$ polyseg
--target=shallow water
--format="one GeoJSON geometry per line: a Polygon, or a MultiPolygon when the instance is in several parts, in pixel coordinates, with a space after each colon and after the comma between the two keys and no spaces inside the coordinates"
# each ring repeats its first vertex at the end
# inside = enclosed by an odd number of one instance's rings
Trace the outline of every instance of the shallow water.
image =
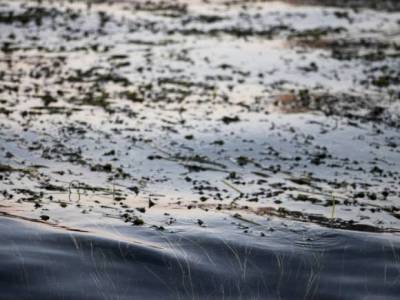
{"type": "Polygon", "coordinates": [[[377,6],[371,1],[332,1],[327,2],[309,1],[211,1],[207,3],[196,1],[158,2],[116,1],[112,3],[0,1],[0,251],[0,299],[10,299],[148,299],[396,299],[400,288],[399,240],[400,224],[400,67],[399,9],[388,1],[377,6]]]}

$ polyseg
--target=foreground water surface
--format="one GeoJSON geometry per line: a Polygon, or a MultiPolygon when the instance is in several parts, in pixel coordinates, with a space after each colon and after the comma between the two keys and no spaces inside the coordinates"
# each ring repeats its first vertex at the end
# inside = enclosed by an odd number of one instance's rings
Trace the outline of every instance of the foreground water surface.
{"type": "Polygon", "coordinates": [[[293,231],[289,228],[279,229],[262,237],[244,237],[238,232],[230,232],[221,226],[204,230],[194,229],[189,232],[173,233],[148,232],[142,229],[135,229],[120,239],[110,236],[97,236],[92,234],[51,230],[24,222],[1,218],[2,230],[0,252],[1,263],[0,284],[3,299],[192,299],[397,299],[399,291],[399,242],[387,235],[327,230],[318,228],[293,231]]]}

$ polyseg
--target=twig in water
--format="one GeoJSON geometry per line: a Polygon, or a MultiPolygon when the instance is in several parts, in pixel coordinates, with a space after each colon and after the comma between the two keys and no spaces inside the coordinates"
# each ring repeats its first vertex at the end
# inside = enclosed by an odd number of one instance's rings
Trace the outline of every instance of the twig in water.
{"type": "Polygon", "coordinates": [[[236,200],[240,199],[243,195],[244,193],[239,189],[228,182],[229,181],[223,180],[222,182],[227,186],[229,187],[238,193],[239,193],[239,196],[235,198],[231,201],[230,206],[232,206],[236,201],[236,200]]]}
{"type": "Polygon", "coordinates": [[[335,201],[336,203],[335,197],[333,193],[333,191],[331,195],[332,199],[332,210],[331,219],[333,220],[335,217],[335,201]]]}
{"type": "Polygon", "coordinates": [[[76,183],[77,183],[77,188],[78,200],[79,203],[80,199],[80,182],[76,180],[72,180],[69,184],[68,191],[69,195],[68,195],[70,203],[71,201],[72,203],[71,196],[72,193],[71,190],[73,188],[73,184],[76,183]]]}
{"type": "Polygon", "coordinates": [[[255,225],[262,226],[261,224],[256,222],[243,217],[242,215],[241,217],[241,215],[237,213],[232,216],[234,218],[242,221],[245,222],[255,225]]]}
{"type": "Polygon", "coordinates": [[[223,183],[232,189],[237,192],[241,195],[243,195],[243,192],[236,187],[229,183],[228,181],[224,180],[223,179],[223,183]]]}
{"type": "Polygon", "coordinates": [[[113,201],[115,201],[115,176],[113,176],[112,187],[112,193],[113,201]]]}

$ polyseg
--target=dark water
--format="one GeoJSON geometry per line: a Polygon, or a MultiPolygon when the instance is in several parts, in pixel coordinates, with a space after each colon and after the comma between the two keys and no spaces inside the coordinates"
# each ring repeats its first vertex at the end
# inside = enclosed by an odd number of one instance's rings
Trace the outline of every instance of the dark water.
{"type": "Polygon", "coordinates": [[[97,237],[87,233],[73,233],[60,230],[48,230],[3,217],[0,221],[0,299],[303,299],[397,299],[400,292],[400,242],[392,236],[338,231],[327,232],[321,229],[315,229],[306,233],[280,232],[262,237],[252,237],[227,235],[222,240],[217,233],[204,235],[179,233],[169,234],[149,230],[139,229],[136,236],[131,237],[143,242],[131,242],[97,237]]]}

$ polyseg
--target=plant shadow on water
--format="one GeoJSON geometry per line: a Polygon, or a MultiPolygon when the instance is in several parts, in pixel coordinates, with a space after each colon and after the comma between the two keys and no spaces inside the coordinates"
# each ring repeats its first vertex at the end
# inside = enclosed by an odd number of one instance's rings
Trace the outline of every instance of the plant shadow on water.
{"type": "Polygon", "coordinates": [[[342,1],[338,0],[240,1],[8,1],[0,1],[0,299],[397,299],[400,292],[400,82],[399,29],[400,9],[398,1],[342,1]]]}

